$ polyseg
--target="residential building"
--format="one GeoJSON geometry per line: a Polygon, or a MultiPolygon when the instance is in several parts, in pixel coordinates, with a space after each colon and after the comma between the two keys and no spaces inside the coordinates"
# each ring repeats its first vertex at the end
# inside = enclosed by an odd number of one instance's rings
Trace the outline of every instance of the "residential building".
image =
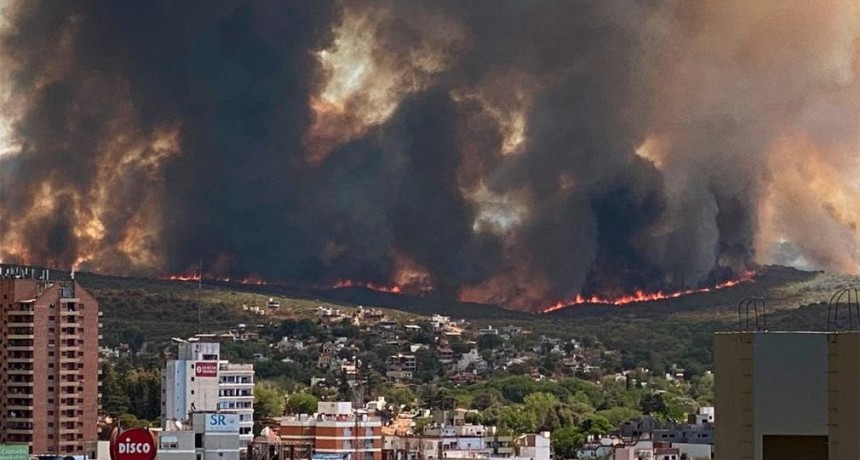
{"type": "Polygon", "coordinates": [[[681,460],[681,454],[679,449],[668,443],[651,442],[640,442],[633,446],[616,447],[614,454],[614,460],[640,460],[644,459],[653,460],[681,460]]]}
{"type": "Polygon", "coordinates": [[[319,402],[317,413],[312,415],[305,414],[276,418],[278,426],[272,428],[284,442],[312,444],[315,455],[339,456],[348,460],[382,460],[382,422],[380,418],[361,412],[354,412],[350,402],[319,402]]]}
{"type": "Polygon", "coordinates": [[[486,328],[482,328],[477,331],[478,335],[499,335],[499,330],[492,327],[494,326],[490,325],[486,328]]]}
{"type": "Polygon", "coordinates": [[[487,370],[488,364],[481,356],[477,348],[472,348],[470,352],[462,355],[460,360],[457,363],[457,371],[462,372],[472,368],[478,372],[483,372],[487,370]]]}
{"type": "Polygon", "coordinates": [[[220,358],[220,343],[179,341],[176,359],[168,360],[162,373],[162,426],[167,426],[168,422],[189,423],[194,413],[220,411],[224,413],[236,413],[239,417],[239,435],[244,447],[252,439],[254,370],[251,364],[234,364],[220,358]]]}
{"type": "Polygon", "coordinates": [[[415,355],[398,354],[396,355],[389,356],[387,360],[387,365],[389,370],[402,371],[415,371],[417,362],[415,355]]]}
{"type": "Polygon", "coordinates": [[[219,361],[219,395],[218,410],[234,413],[239,416],[239,434],[243,446],[252,441],[253,435],[254,370],[253,364],[239,364],[219,361]]]}
{"type": "Polygon", "coordinates": [[[690,414],[688,417],[688,423],[684,424],[672,423],[653,430],[650,437],[655,441],[692,444],[714,444],[714,407],[708,406],[700,408],[696,414],[690,414]]]}
{"type": "Polygon", "coordinates": [[[714,450],[720,458],[763,460],[782,458],[801,458],[810,460],[856,458],[860,448],[860,404],[857,389],[860,385],[860,331],[841,331],[837,332],[752,332],[718,333],[714,337],[715,385],[715,404],[719,417],[716,427],[714,450]]]}
{"type": "Polygon", "coordinates": [[[518,437],[515,442],[518,451],[517,457],[535,460],[549,460],[551,455],[551,448],[550,433],[547,432],[538,434],[528,434],[518,437]]]}
{"type": "Polygon", "coordinates": [[[8,275],[0,278],[0,342],[0,367],[3,377],[0,387],[0,444],[28,444],[32,454],[83,455],[87,445],[97,440],[97,428],[99,408],[99,365],[100,315],[98,302],[77,282],[51,282],[8,275]]]}
{"type": "Polygon", "coordinates": [[[465,410],[458,409],[453,411],[434,411],[432,415],[433,424],[425,427],[420,434],[415,434],[410,431],[385,434],[383,441],[383,455],[386,460],[409,460],[472,459],[549,460],[551,451],[549,433],[523,435],[513,441],[511,436],[499,434],[494,426],[488,426],[465,423],[465,410]]]}

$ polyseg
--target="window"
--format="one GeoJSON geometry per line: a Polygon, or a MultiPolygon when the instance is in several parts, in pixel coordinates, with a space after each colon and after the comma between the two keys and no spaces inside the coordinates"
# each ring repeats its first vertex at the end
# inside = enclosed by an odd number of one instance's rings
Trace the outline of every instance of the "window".
{"type": "Polygon", "coordinates": [[[174,436],[162,436],[160,440],[160,449],[178,449],[178,438],[174,436]]]}
{"type": "MultiPolygon", "coordinates": [[[[203,434],[201,433],[196,433],[195,436],[195,448],[202,448],[203,446],[203,434]]],[[[198,457],[199,459],[199,455],[198,453],[198,457]]]]}

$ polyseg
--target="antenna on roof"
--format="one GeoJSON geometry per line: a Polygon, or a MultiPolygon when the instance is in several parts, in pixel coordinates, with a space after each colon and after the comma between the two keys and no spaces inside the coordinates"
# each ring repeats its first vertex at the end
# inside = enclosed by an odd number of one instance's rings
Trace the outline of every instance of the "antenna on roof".
{"type": "Polygon", "coordinates": [[[832,296],[828,304],[828,310],[826,328],[828,332],[833,326],[833,330],[837,330],[839,326],[838,317],[840,306],[847,308],[848,316],[848,330],[856,330],[855,326],[860,325],[860,293],[857,289],[849,288],[836,291],[832,296]]]}
{"type": "Polygon", "coordinates": [[[754,331],[767,331],[766,316],[766,300],[762,297],[750,297],[742,300],[738,306],[738,327],[740,331],[749,331],[752,324],[750,320],[750,314],[752,309],[754,324],[754,331]]]}

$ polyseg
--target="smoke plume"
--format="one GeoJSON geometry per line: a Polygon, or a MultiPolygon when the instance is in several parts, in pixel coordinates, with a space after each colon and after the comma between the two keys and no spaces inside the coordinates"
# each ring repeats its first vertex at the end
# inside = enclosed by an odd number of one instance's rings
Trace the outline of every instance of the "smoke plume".
{"type": "Polygon", "coordinates": [[[249,276],[313,285],[331,285],[348,280],[528,309],[578,294],[611,297],[640,290],[681,289],[719,281],[764,263],[778,262],[854,273],[860,266],[860,185],[854,176],[858,171],[860,82],[856,81],[860,12],[850,0],[764,2],[602,1],[443,1],[428,3],[374,1],[221,1],[202,8],[196,2],[12,1],[0,3],[0,253],[1,262],[75,266],[100,272],[155,275],[188,271],[202,260],[207,273],[235,277],[249,276]]]}

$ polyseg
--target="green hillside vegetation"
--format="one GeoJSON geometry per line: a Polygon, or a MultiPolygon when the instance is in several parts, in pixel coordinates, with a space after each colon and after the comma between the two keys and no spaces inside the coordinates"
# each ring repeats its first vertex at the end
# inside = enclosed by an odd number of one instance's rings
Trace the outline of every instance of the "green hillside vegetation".
{"type": "Polygon", "coordinates": [[[299,291],[288,287],[268,285],[261,286],[206,282],[199,291],[196,283],[80,274],[79,281],[99,299],[104,315],[104,344],[114,346],[121,342],[140,348],[146,341],[156,350],[174,337],[186,337],[198,332],[196,305],[199,301],[202,314],[199,330],[209,332],[235,328],[240,322],[251,327],[279,322],[285,318],[310,318],[318,306],[347,309],[362,305],[381,308],[389,315],[399,318],[426,316],[437,313],[465,319],[477,325],[520,325],[540,334],[600,341],[607,347],[621,351],[621,366],[628,368],[634,365],[657,366],[677,364],[683,367],[699,370],[709,367],[711,362],[711,337],[713,332],[737,329],[738,320],[737,303],[750,295],[768,298],[767,326],[772,330],[821,330],[825,325],[827,309],[826,302],[834,291],[857,285],[857,277],[816,272],[805,272],[782,267],[764,267],[755,280],[725,289],[667,300],[632,304],[621,307],[602,305],[575,306],[546,315],[511,311],[493,306],[462,303],[432,296],[420,297],[379,293],[359,288],[299,291]],[[270,297],[280,302],[281,307],[275,314],[263,316],[243,310],[243,306],[264,308],[270,297]]]}

